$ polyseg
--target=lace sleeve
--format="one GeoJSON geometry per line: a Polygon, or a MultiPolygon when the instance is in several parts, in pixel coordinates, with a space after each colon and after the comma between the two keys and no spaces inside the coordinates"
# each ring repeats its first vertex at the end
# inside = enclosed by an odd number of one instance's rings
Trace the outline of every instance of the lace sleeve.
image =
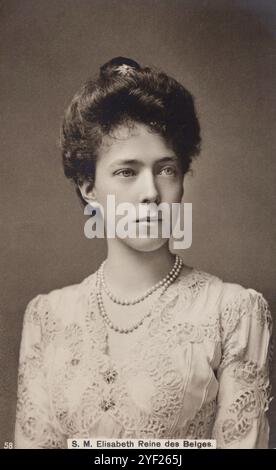
{"type": "Polygon", "coordinates": [[[268,448],[269,426],[266,414],[270,400],[269,364],[272,354],[272,320],[267,302],[262,295],[253,289],[243,289],[241,293],[226,305],[223,310],[221,320],[222,348],[222,360],[218,370],[219,389],[217,413],[212,436],[216,439],[218,448],[268,448]]]}
{"type": "Polygon", "coordinates": [[[15,432],[15,448],[61,448],[65,447],[65,442],[60,432],[55,424],[55,420],[51,414],[49,395],[47,389],[47,369],[44,351],[45,351],[45,345],[43,341],[42,326],[41,318],[47,316],[49,307],[46,295],[38,295],[28,303],[24,316],[22,337],[21,341],[18,380],[18,387],[16,417],[15,432]]]}

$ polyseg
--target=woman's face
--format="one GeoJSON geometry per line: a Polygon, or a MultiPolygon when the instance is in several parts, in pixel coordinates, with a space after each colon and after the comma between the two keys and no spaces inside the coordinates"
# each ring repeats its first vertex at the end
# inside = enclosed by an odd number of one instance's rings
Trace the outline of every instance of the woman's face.
{"type": "MultiPolygon", "coordinates": [[[[137,222],[139,208],[149,208],[149,203],[162,204],[180,203],[183,195],[183,174],[177,157],[163,137],[151,131],[146,125],[135,123],[133,127],[121,126],[116,129],[112,136],[105,137],[99,152],[96,166],[95,183],[92,191],[96,201],[102,205],[106,214],[108,195],[114,195],[116,207],[122,203],[131,203],[135,209],[136,216],[132,216],[131,223],[137,227],[144,236],[133,238],[121,238],[122,242],[137,250],[144,251],[152,251],[157,249],[167,242],[169,237],[165,238],[161,237],[161,221],[147,222],[141,220],[137,222]],[[158,224],[158,238],[152,238],[145,235],[152,223],[158,224]]],[[[121,219],[123,215],[116,215],[116,222],[121,219]]],[[[105,227],[108,222],[105,216],[105,227]]]]}

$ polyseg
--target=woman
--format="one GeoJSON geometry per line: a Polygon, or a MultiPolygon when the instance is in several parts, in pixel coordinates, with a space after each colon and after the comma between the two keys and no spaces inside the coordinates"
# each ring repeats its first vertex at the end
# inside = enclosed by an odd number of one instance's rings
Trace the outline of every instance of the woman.
{"type": "MultiPolygon", "coordinates": [[[[143,68],[133,60],[117,57],[102,66],[98,78],[85,84],[73,99],[65,115],[62,131],[62,147],[65,175],[72,180],[83,203],[106,209],[108,194],[115,197],[117,207],[122,203],[130,203],[137,211],[129,225],[140,229],[139,237],[107,237],[108,256],[99,269],[80,283],[37,296],[31,300],[26,309],[21,347],[16,428],[16,447],[21,448],[66,448],[66,439],[75,437],[156,438],[215,438],[220,448],[267,448],[269,428],[266,415],[270,391],[268,369],[271,333],[271,318],[267,303],[261,293],[232,283],[226,283],[214,275],[186,266],[180,257],[173,255],[169,248],[169,237],[162,237],[160,230],[162,223],[155,210],[161,203],[180,204],[183,193],[183,179],[200,148],[200,131],[192,96],[182,85],[165,74],[149,68],[143,68]],[[154,225],[159,235],[151,238],[147,230],[154,225]]],[[[107,234],[109,222],[105,216],[104,225],[107,234]]],[[[117,213],[116,224],[121,219],[117,213]]]]}

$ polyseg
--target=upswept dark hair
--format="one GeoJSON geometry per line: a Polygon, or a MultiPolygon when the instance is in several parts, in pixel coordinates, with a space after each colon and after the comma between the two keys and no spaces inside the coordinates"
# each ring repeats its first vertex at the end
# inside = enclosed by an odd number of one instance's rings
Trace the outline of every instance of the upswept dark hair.
{"type": "Polygon", "coordinates": [[[77,194],[82,199],[78,186],[85,181],[93,183],[98,150],[104,137],[111,134],[114,129],[121,124],[132,125],[136,122],[146,124],[152,131],[161,134],[171,146],[181,163],[183,174],[189,171],[192,160],[200,152],[200,128],[195,109],[193,96],[179,82],[160,71],[147,67],[143,68],[132,59],[117,57],[102,65],[98,78],[86,82],[74,96],[64,116],[61,132],[61,144],[64,170],[65,176],[75,183],[77,194]]]}

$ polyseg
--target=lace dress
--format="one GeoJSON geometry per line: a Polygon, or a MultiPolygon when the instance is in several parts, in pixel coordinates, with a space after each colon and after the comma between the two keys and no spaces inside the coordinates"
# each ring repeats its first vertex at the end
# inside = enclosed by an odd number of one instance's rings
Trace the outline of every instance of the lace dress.
{"type": "Polygon", "coordinates": [[[261,293],[232,283],[226,283],[214,275],[194,269],[189,274],[180,276],[157,301],[151,315],[138,330],[142,333],[129,349],[127,356],[118,361],[108,351],[108,333],[98,309],[95,292],[96,272],[80,283],[37,296],[30,301],[25,312],[20,354],[15,441],[16,448],[66,448],[66,438],[188,438],[193,439],[216,438],[218,448],[267,448],[269,427],[266,415],[270,399],[269,368],[272,323],[268,305],[261,293]]]}

